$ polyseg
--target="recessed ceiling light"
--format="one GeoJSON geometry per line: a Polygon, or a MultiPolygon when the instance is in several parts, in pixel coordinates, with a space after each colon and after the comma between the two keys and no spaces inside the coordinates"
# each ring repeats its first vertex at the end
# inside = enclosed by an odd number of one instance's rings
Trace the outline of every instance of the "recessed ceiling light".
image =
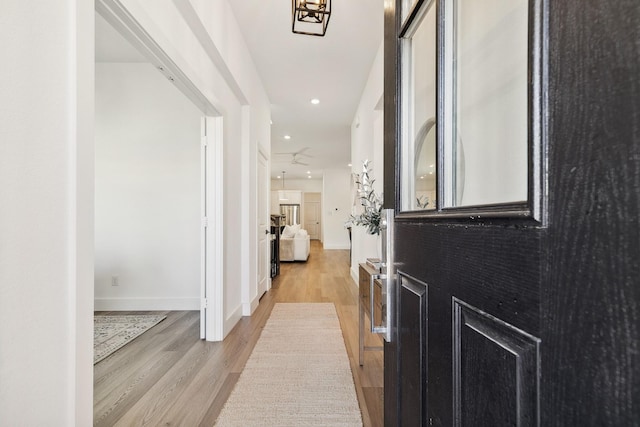
{"type": "Polygon", "coordinates": [[[281,177],[282,176],[277,176],[277,179],[280,179],[281,177]]]}
{"type": "Polygon", "coordinates": [[[307,170],[307,174],[310,174],[312,172],[308,171],[307,170]]]}
{"type": "Polygon", "coordinates": [[[434,174],[432,173],[434,172],[429,172],[430,175],[434,174]]]}
{"type": "Polygon", "coordinates": [[[430,167],[433,168],[434,166],[434,164],[431,164],[430,167]]]}
{"type": "Polygon", "coordinates": [[[350,163],[349,162],[348,167],[352,167],[352,164],[350,163]]]}
{"type": "Polygon", "coordinates": [[[420,179],[424,179],[424,176],[420,176],[420,179]]]}
{"type": "Polygon", "coordinates": [[[291,137],[290,135],[284,135],[284,139],[288,140],[292,138],[291,137]]]}
{"type": "Polygon", "coordinates": [[[309,179],[313,178],[309,175],[308,178],[309,179]]]}
{"type": "Polygon", "coordinates": [[[320,102],[320,100],[316,98],[315,98],[311,100],[311,103],[315,105],[319,104],[320,102]]]}

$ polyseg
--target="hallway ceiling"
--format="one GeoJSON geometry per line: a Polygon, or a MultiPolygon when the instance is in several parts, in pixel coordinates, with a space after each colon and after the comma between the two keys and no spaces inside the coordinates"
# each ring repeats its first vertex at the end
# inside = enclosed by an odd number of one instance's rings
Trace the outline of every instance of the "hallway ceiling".
{"type": "MultiPolygon", "coordinates": [[[[309,170],[313,179],[320,179],[324,169],[348,168],[351,151],[350,145],[351,125],[374,59],[383,37],[383,0],[332,0],[333,9],[326,35],[322,37],[293,34],[291,30],[291,0],[228,0],[232,8],[271,103],[272,110],[271,147],[271,177],[276,178],[284,169],[287,179],[307,178],[309,170]],[[297,161],[308,165],[292,164],[292,154],[275,154],[297,152],[305,148],[304,155],[296,156],[297,161]],[[321,100],[317,106],[310,103],[313,97],[321,100]],[[291,139],[284,139],[287,134],[291,139]]],[[[148,62],[145,58],[100,16],[96,13],[96,62],[148,62]]]]}
{"type": "Polygon", "coordinates": [[[230,3],[272,104],[272,127],[271,131],[272,159],[271,175],[273,179],[284,170],[287,178],[306,178],[309,170],[313,178],[321,178],[323,169],[346,167],[350,160],[350,128],[374,59],[383,37],[383,0],[333,0],[332,12],[326,35],[322,37],[293,34],[291,30],[291,0],[231,0],[230,3]],[[305,153],[313,157],[297,156],[297,160],[309,165],[291,165],[292,156],[275,154],[299,151],[307,146],[305,153]],[[310,103],[313,97],[321,100],[317,106],[310,103]],[[291,139],[284,139],[287,134],[291,139]]]}

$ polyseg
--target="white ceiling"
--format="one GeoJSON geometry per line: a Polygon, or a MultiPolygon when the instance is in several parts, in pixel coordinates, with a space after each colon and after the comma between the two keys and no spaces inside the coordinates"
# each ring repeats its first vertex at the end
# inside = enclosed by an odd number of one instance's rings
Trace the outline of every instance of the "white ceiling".
{"type": "Polygon", "coordinates": [[[292,2],[288,0],[231,0],[230,3],[272,104],[272,153],[297,151],[308,146],[306,153],[315,157],[298,157],[310,166],[291,165],[291,156],[273,154],[272,159],[272,178],[286,169],[288,178],[305,177],[310,169],[313,178],[320,178],[323,169],[347,166],[350,160],[350,128],[375,56],[382,40],[384,7],[383,0],[333,0],[331,16],[326,35],[322,37],[293,34],[291,30],[291,16],[292,2]],[[313,105],[309,102],[313,98],[318,98],[321,104],[313,105]],[[283,135],[291,135],[291,140],[285,140],[283,135]]]}
{"type": "MultiPolygon", "coordinates": [[[[293,34],[291,30],[291,0],[228,0],[235,15],[272,105],[272,175],[273,179],[284,170],[288,179],[306,178],[310,170],[312,178],[321,178],[324,169],[346,167],[350,160],[350,128],[371,67],[383,36],[383,0],[333,0],[331,16],[326,35],[322,37],[293,34]],[[292,156],[278,153],[296,152],[306,147],[305,156],[298,156],[298,160],[309,165],[291,165],[292,156]],[[321,104],[313,105],[309,102],[313,98],[318,98],[321,104]],[[285,140],[284,135],[291,135],[291,140],[285,140]]],[[[100,16],[96,13],[96,62],[148,62],[145,58],[100,16]]]]}

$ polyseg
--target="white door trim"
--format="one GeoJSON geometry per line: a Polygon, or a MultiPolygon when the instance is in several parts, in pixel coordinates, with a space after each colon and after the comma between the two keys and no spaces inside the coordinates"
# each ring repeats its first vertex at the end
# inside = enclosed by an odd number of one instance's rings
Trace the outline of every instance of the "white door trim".
{"type": "Polygon", "coordinates": [[[257,183],[256,188],[258,204],[257,226],[258,228],[258,264],[258,285],[257,298],[259,299],[266,292],[270,289],[271,266],[270,259],[270,222],[269,201],[270,193],[269,188],[270,184],[269,171],[269,157],[264,153],[262,149],[258,148],[258,157],[257,161],[258,165],[257,183]],[[265,245],[263,254],[260,260],[260,244],[265,245]],[[264,170],[259,166],[260,162],[264,164],[264,170]],[[265,277],[260,277],[262,273],[265,277]],[[264,223],[261,222],[264,217],[264,223]],[[261,282],[264,278],[264,283],[261,282]]]}
{"type": "Polygon", "coordinates": [[[207,166],[205,179],[207,223],[206,242],[205,278],[206,316],[206,341],[221,341],[224,337],[224,307],[223,303],[224,293],[224,253],[223,246],[224,242],[223,213],[224,188],[223,151],[223,117],[206,117],[207,134],[205,138],[206,142],[206,162],[207,166]]]}

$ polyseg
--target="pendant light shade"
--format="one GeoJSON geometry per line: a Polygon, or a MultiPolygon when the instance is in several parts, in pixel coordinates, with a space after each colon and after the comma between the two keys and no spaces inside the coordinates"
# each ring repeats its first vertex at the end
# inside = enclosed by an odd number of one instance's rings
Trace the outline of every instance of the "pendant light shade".
{"type": "Polygon", "coordinates": [[[321,37],[325,35],[331,14],[331,0],[292,0],[292,32],[298,34],[312,35],[321,37]]]}

